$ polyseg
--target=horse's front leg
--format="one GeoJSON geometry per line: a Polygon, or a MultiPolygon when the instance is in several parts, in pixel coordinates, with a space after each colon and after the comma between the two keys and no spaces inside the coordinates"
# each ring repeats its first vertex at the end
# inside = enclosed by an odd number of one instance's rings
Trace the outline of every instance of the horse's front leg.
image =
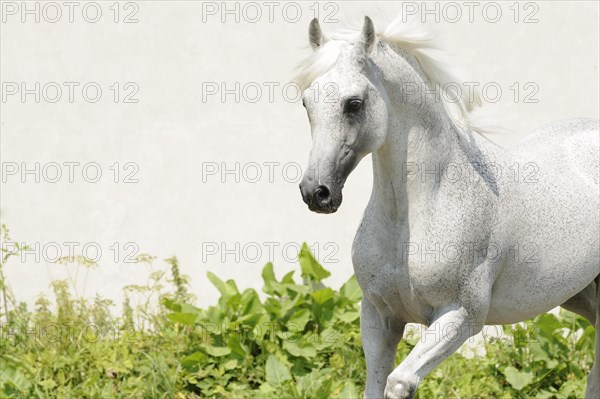
{"type": "Polygon", "coordinates": [[[423,333],[420,340],[407,357],[388,377],[384,398],[389,399],[405,399],[412,398],[415,393],[419,383],[432,369],[453,353],[470,337],[480,331],[484,323],[481,317],[474,318],[462,307],[458,307],[440,313],[431,324],[423,333]]]}
{"type": "Polygon", "coordinates": [[[383,322],[375,306],[367,299],[363,297],[361,305],[361,316],[360,325],[363,348],[365,354],[367,370],[367,376],[364,398],[382,398],[386,384],[388,375],[391,373],[394,367],[396,350],[399,342],[402,337],[405,324],[388,321],[383,322]]]}

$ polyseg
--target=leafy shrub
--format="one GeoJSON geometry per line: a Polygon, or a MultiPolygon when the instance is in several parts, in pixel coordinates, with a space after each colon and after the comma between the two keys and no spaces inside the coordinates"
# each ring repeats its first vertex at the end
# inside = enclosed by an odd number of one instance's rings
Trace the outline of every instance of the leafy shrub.
{"type": "Polygon", "coordinates": [[[305,244],[299,255],[303,283],[296,283],[292,271],[279,280],[275,277],[272,263],[267,263],[262,272],[266,299],[262,302],[256,290],[246,289],[241,293],[233,279],[224,282],[210,272],[208,277],[222,295],[217,304],[205,310],[164,300],[165,306],[170,309],[169,319],[192,328],[195,344],[181,361],[186,389],[201,396],[236,397],[246,396],[263,397],[358,397],[365,371],[359,332],[359,303],[361,292],[355,278],[351,278],[337,291],[323,285],[322,280],[330,274],[313,257],[305,244]]]}
{"type": "MultiPolygon", "coordinates": [[[[264,284],[262,297],[253,289],[240,290],[233,280],[223,281],[210,272],[207,276],[221,294],[218,303],[205,309],[194,307],[187,276],[181,275],[176,257],[165,260],[167,269],[155,269],[153,256],[141,255],[138,260],[148,268],[149,279],[147,285],[126,286],[122,314],[115,317],[109,309],[115,304],[98,296],[92,300],[78,297],[72,283],[59,281],[53,283],[54,305],[45,297],[40,297],[32,310],[14,298],[3,273],[8,259],[15,254],[4,250],[0,270],[0,321],[0,398],[119,398],[123,397],[156,398],[281,398],[286,397],[353,398],[362,396],[366,374],[359,327],[359,303],[361,292],[353,276],[338,291],[324,285],[323,280],[331,274],[321,266],[304,245],[299,256],[301,282],[295,281],[293,271],[277,280],[272,263],[267,264],[262,271],[264,284]]],[[[575,398],[584,396],[586,377],[592,365],[595,329],[580,317],[562,310],[560,317],[545,313],[527,323],[504,327],[502,336],[484,341],[485,355],[467,359],[460,352],[452,355],[422,381],[417,396],[421,398],[575,398]]],[[[397,353],[397,362],[401,361],[419,340],[418,334],[411,330],[406,333],[397,353]]],[[[84,259],[62,259],[63,263],[76,262],[81,267],[91,267],[84,259]]],[[[8,232],[3,225],[3,240],[8,241],[8,232]]]]}

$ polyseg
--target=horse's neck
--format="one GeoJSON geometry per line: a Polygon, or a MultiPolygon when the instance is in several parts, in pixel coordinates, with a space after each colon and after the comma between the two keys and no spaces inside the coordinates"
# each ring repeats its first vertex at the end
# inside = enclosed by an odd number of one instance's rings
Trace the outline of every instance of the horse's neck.
{"type": "MultiPolygon", "coordinates": [[[[489,162],[496,162],[496,155],[491,148],[495,145],[480,137],[473,137],[474,133],[460,129],[453,123],[440,101],[429,95],[421,95],[412,99],[403,97],[402,90],[398,87],[398,82],[406,81],[407,65],[395,65],[381,67],[387,77],[391,77],[385,88],[391,105],[387,138],[383,145],[373,154],[374,187],[371,200],[384,212],[383,216],[400,224],[407,216],[408,203],[418,203],[423,207],[432,207],[441,183],[445,177],[443,172],[445,164],[467,164],[482,153],[489,162]],[[405,76],[393,76],[396,70],[405,76]]],[[[424,76],[418,72],[410,76],[419,84],[423,83],[424,76]]]]}
{"type": "Polygon", "coordinates": [[[464,164],[468,159],[468,155],[465,151],[466,143],[461,141],[466,139],[449,121],[442,117],[435,117],[424,120],[423,114],[401,106],[396,115],[392,115],[386,141],[372,156],[374,177],[373,198],[382,206],[387,217],[400,221],[406,214],[408,203],[417,201],[425,205],[434,198],[443,177],[442,168],[449,163],[464,164]]]}

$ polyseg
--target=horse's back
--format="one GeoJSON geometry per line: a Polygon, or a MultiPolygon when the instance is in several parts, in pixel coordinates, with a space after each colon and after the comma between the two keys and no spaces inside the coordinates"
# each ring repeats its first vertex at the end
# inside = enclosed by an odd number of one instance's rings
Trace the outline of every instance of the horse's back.
{"type": "Polygon", "coordinates": [[[598,191],[600,186],[600,120],[588,118],[574,118],[544,125],[526,137],[513,149],[521,162],[533,162],[540,172],[553,174],[557,181],[565,179],[572,186],[581,185],[580,195],[588,194],[593,197],[595,203],[599,203],[600,199],[598,191]]]}
{"type": "Polygon", "coordinates": [[[558,305],[586,287],[600,273],[600,261],[598,257],[600,226],[600,180],[599,176],[600,146],[599,121],[590,119],[574,119],[545,125],[511,149],[513,160],[501,191],[502,200],[499,204],[501,217],[500,229],[508,239],[508,246],[521,249],[518,256],[512,253],[495,284],[496,294],[491,303],[491,319],[497,322],[513,322],[513,316],[523,319],[558,305]],[[519,307],[527,309],[519,316],[519,307]],[[529,306],[521,306],[529,300],[529,306]]]}
{"type": "Polygon", "coordinates": [[[600,126],[600,120],[591,118],[571,118],[569,119],[561,120],[548,123],[538,128],[526,136],[518,145],[530,145],[535,143],[540,140],[545,140],[549,138],[553,138],[560,139],[570,135],[586,132],[588,133],[599,132],[600,126]]]}
{"type": "Polygon", "coordinates": [[[585,169],[591,166],[590,162],[596,166],[596,172],[600,159],[600,120],[588,118],[574,118],[570,119],[554,122],[545,125],[537,129],[522,140],[514,149],[520,152],[530,153],[532,156],[541,155],[552,156],[555,160],[557,156],[561,159],[572,159],[576,165],[580,165],[585,169]]]}

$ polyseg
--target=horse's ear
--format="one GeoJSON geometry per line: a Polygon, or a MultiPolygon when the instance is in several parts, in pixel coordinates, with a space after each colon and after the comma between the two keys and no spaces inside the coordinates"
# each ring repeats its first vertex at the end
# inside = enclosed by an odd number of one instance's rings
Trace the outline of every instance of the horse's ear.
{"type": "Polygon", "coordinates": [[[328,40],[324,36],[321,29],[317,18],[314,18],[311,22],[309,28],[309,40],[311,47],[315,50],[322,46],[328,40]]]}
{"type": "Polygon", "coordinates": [[[364,23],[362,31],[362,40],[365,46],[365,51],[368,55],[371,52],[374,46],[376,38],[376,34],[372,20],[367,16],[365,16],[364,23]]]}

